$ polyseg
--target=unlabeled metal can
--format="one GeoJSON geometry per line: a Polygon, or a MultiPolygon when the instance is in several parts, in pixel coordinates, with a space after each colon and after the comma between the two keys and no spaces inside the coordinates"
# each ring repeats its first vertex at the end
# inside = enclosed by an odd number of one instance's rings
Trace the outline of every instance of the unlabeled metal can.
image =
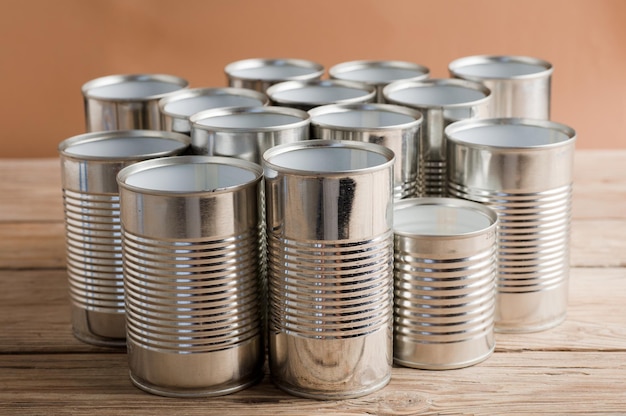
{"type": "Polygon", "coordinates": [[[329,76],[333,79],[337,79],[349,81],[359,82],[376,87],[376,101],[380,103],[384,102],[382,91],[384,87],[392,82],[401,80],[410,81],[424,80],[428,78],[430,72],[427,67],[412,62],[389,60],[360,60],[356,61],[350,61],[337,64],[329,68],[329,76]]]}
{"type": "Polygon", "coordinates": [[[103,131],[133,129],[141,129],[162,130],[158,101],[170,93],[187,87],[188,81],[172,75],[158,74],[123,74],[106,76],[89,81],[82,86],[86,126],[87,131],[103,131]]]}
{"type": "Polygon", "coordinates": [[[124,167],[141,160],[181,154],[189,147],[189,137],[174,133],[143,130],[87,133],[69,138],[59,144],[66,229],[67,267],[70,292],[73,334],[80,340],[96,345],[125,346],[125,326],[121,231],[119,216],[119,200],[116,175],[124,167]]]}
{"type": "Polygon", "coordinates": [[[276,84],[268,88],[266,92],[273,104],[276,105],[300,109],[306,111],[319,106],[333,104],[368,103],[373,102],[376,96],[376,89],[372,86],[365,84],[339,80],[315,80],[311,81],[289,81],[276,84]]]}
{"type": "Polygon", "coordinates": [[[496,258],[496,234],[497,214],[492,210],[478,203],[450,198],[415,198],[397,202],[394,209],[395,257],[394,273],[395,277],[394,310],[394,360],[397,364],[417,368],[439,370],[458,368],[472,365],[484,360],[490,356],[495,347],[494,328],[496,258]]]}
{"type": "Polygon", "coordinates": [[[324,73],[324,67],[320,64],[309,60],[297,59],[275,59],[253,58],[233,62],[228,64],[224,69],[229,87],[247,88],[259,91],[264,93],[268,87],[279,82],[295,80],[303,81],[320,79],[324,73]]]}
{"type": "Polygon", "coordinates": [[[192,149],[194,153],[219,156],[235,157],[261,164],[263,153],[271,147],[282,144],[309,139],[310,127],[310,117],[308,113],[297,109],[274,106],[264,107],[240,107],[208,110],[197,113],[190,118],[192,125],[192,149]]]}
{"type": "Polygon", "coordinates": [[[269,101],[268,97],[264,94],[253,90],[242,88],[196,88],[176,91],[159,100],[158,104],[161,114],[161,122],[163,130],[177,132],[189,135],[191,134],[191,124],[188,118],[197,113],[206,110],[218,108],[237,107],[255,107],[267,105],[269,101]]]}
{"type": "Polygon", "coordinates": [[[416,196],[417,190],[417,169],[418,149],[422,116],[420,112],[406,107],[386,104],[343,104],[339,105],[330,105],[318,107],[309,111],[311,118],[311,135],[315,138],[330,140],[351,140],[372,143],[382,145],[392,150],[395,154],[394,175],[394,198],[399,199],[416,196]]]}
{"type": "Polygon", "coordinates": [[[564,125],[544,120],[511,118],[460,121],[447,127],[449,195],[486,204],[496,211],[499,217],[498,234],[498,266],[495,329],[501,332],[527,332],[543,330],[557,325],[566,318],[569,274],[569,247],[573,158],[576,135],[573,129],[564,125]]]}
{"type": "Polygon", "coordinates": [[[452,61],[448,66],[451,76],[483,83],[492,91],[493,103],[492,117],[512,117],[546,119],[550,119],[551,77],[553,70],[552,64],[544,60],[525,56],[516,56],[478,55],[465,57],[452,61]]]}
{"type": "Polygon", "coordinates": [[[469,81],[452,79],[431,79],[422,81],[399,81],[384,88],[383,95],[386,102],[413,108],[421,112],[424,116],[421,137],[418,152],[418,186],[417,195],[428,197],[441,197],[446,195],[446,155],[444,129],[448,124],[462,119],[486,117],[490,116],[490,90],[481,84],[469,81]]]}
{"type": "Polygon", "coordinates": [[[393,151],[368,142],[311,140],[274,147],[264,154],[264,169],[266,176],[266,215],[267,227],[269,311],[268,315],[270,368],[273,380],[279,387],[295,395],[320,399],[338,399],[362,396],[382,388],[390,379],[392,362],[393,262],[392,205],[393,151]]]}
{"type": "Polygon", "coordinates": [[[126,300],[128,357],[131,381],[140,388],[154,394],[182,397],[222,395],[238,391],[256,382],[261,377],[265,351],[262,330],[262,293],[263,281],[262,242],[263,225],[260,201],[262,170],[257,164],[237,159],[201,156],[180,156],[138,163],[124,169],[118,174],[123,240],[124,283],[126,300]]]}

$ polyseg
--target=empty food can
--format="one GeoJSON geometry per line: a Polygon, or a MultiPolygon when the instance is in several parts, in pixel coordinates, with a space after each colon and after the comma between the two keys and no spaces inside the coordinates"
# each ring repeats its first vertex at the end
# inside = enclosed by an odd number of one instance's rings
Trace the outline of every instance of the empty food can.
{"type": "Polygon", "coordinates": [[[264,93],[270,85],[280,82],[294,80],[301,80],[299,81],[320,79],[324,73],[324,67],[320,64],[309,60],[297,59],[275,59],[253,58],[233,62],[228,64],[224,69],[229,87],[247,88],[259,91],[264,93]]]}
{"type": "Polygon", "coordinates": [[[94,79],[86,83],[82,87],[86,125],[87,131],[103,131],[133,129],[141,129],[162,130],[158,101],[169,93],[188,87],[188,81],[176,76],[163,74],[129,74],[127,75],[112,75],[94,79]]]}
{"type": "Polygon", "coordinates": [[[543,330],[557,325],[566,318],[569,272],[569,248],[573,158],[576,135],[573,129],[562,124],[536,119],[500,118],[499,119],[465,120],[448,126],[445,133],[448,140],[448,182],[450,195],[486,204],[498,213],[499,218],[498,231],[498,263],[495,330],[502,332],[526,332],[543,330]]]}
{"type": "Polygon", "coordinates": [[[374,87],[365,84],[339,80],[314,80],[312,81],[287,81],[276,84],[268,88],[266,92],[271,101],[275,105],[297,108],[306,111],[319,106],[331,104],[368,103],[375,101],[376,91],[374,87]]]}
{"type": "Polygon", "coordinates": [[[385,146],[393,151],[395,155],[394,172],[394,199],[400,199],[417,195],[417,169],[418,149],[422,116],[420,112],[412,109],[400,106],[374,103],[375,104],[350,104],[330,105],[318,107],[309,111],[311,118],[311,135],[315,138],[331,140],[350,140],[373,143],[385,146]]]}
{"type": "Polygon", "coordinates": [[[493,97],[493,107],[491,117],[512,117],[550,119],[551,77],[554,68],[550,63],[544,60],[527,56],[491,55],[478,55],[465,57],[452,61],[448,67],[452,77],[481,82],[491,90],[493,97]]]}
{"type": "Polygon", "coordinates": [[[122,168],[141,160],[181,154],[189,147],[189,137],[174,133],[143,130],[86,133],[67,139],[59,144],[66,229],[66,262],[70,291],[72,328],[75,336],[85,342],[98,345],[125,346],[125,326],[121,230],[119,215],[119,199],[116,175],[122,168]]]}
{"type": "Polygon", "coordinates": [[[267,226],[269,310],[268,314],[270,371],[274,382],[281,388],[295,395],[320,399],[337,399],[362,396],[382,388],[391,379],[392,343],[393,238],[392,227],[393,151],[368,142],[312,140],[274,147],[264,154],[264,169],[266,177],[266,216],[267,226]]]}
{"type": "Polygon", "coordinates": [[[261,378],[265,352],[262,331],[262,305],[263,269],[261,237],[263,230],[260,200],[262,173],[260,165],[238,159],[201,156],[180,156],[138,163],[121,170],[118,175],[123,241],[124,282],[126,295],[128,357],[131,381],[141,389],[159,395],[183,397],[223,395],[243,389],[261,378]]]}
{"type": "Polygon", "coordinates": [[[394,360],[397,364],[417,368],[439,370],[458,368],[472,365],[484,360],[490,356],[495,347],[494,328],[496,258],[496,232],[497,216],[495,212],[479,203],[450,198],[415,198],[397,202],[394,209],[395,257],[394,272],[395,278],[394,307],[394,360]]]}
{"type": "Polygon", "coordinates": [[[441,197],[446,195],[446,145],[444,133],[444,129],[448,124],[460,120],[470,118],[488,117],[490,113],[490,90],[481,84],[469,81],[450,79],[432,79],[421,81],[399,81],[388,86],[383,91],[383,95],[386,102],[413,108],[423,113],[423,121],[421,138],[418,151],[418,186],[417,195],[427,197],[441,197]]]}
{"type": "Polygon", "coordinates": [[[427,79],[430,72],[427,67],[412,62],[389,60],[360,60],[356,61],[350,61],[337,64],[329,68],[329,76],[333,79],[337,79],[349,81],[359,82],[374,86],[376,89],[376,101],[382,103],[384,102],[382,91],[385,86],[392,82],[401,80],[412,81],[427,79]]]}
{"type": "Polygon", "coordinates": [[[240,107],[208,110],[197,113],[190,118],[192,125],[192,151],[196,154],[233,157],[239,158],[261,164],[263,154],[267,149],[280,144],[289,143],[308,139],[310,130],[310,117],[308,113],[297,109],[274,106],[264,107],[240,107]]]}
{"type": "Polygon", "coordinates": [[[237,107],[255,107],[267,105],[269,101],[266,95],[257,91],[243,88],[196,88],[176,91],[159,100],[159,107],[161,115],[161,122],[163,130],[177,132],[189,135],[191,134],[191,125],[189,118],[193,115],[202,111],[216,108],[237,107]]]}

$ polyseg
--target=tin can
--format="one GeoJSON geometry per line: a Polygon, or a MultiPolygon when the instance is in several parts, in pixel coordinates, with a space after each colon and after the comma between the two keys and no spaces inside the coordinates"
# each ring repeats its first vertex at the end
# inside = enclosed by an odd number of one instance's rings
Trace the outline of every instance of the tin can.
{"type": "Polygon", "coordinates": [[[274,147],[264,154],[264,168],[266,180],[266,212],[267,230],[269,311],[268,315],[270,368],[273,381],[282,389],[295,395],[319,399],[339,399],[362,396],[382,388],[390,379],[392,362],[393,262],[392,203],[393,151],[368,142],[311,140],[274,147]]]}
{"type": "Polygon", "coordinates": [[[300,109],[306,111],[319,106],[333,104],[369,103],[374,101],[376,96],[376,91],[374,87],[365,84],[339,80],[315,80],[311,81],[289,81],[276,84],[268,88],[266,92],[273,104],[276,105],[300,109]]]}
{"type": "Polygon", "coordinates": [[[448,67],[451,76],[483,83],[492,91],[493,99],[493,107],[491,117],[500,118],[511,117],[545,119],[550,119],[551,77],[553,70],[552,64],[544,60],[532,57],[503,55],[478,55],[465,57],[452,61],[448,67]]]}
{"type": "Polygon", "coordinates": [[[432,79],[423,81],[399,81],[388,86],[383,91],[383,95],[386,102],[413,108],[424,114],[421,138],[418,153],[418,185],[417,196],[430,197],[441,197],[446,195],[446,146],[444,130],[447,125],[453,122],[464,119],[486,117],[490,116],[490,90],[481,84],[469,81],[450,79],[432,79]]]}
{"type": "Polygon", "coordinates": [[[285,81],[303,81],[320,79],[324,73],[324,67],[320,64],[309,60],[297,59],[275,59],[254,58],[236,61],[228,64],[224,69],[229,87],[247,88],[259,91],[264,93],[270,85],[285,81]]]}
{"type": "Polygon", "coordinates": [[[263,270],[261,236],[263,229],[260,201],[262,171],[260,166],[238,159],[201,156],[180,156],[138,163],[121,170],[118,175],[123,241],[124,282],[126,295],[128,357],[131,381],[141,389],[158,395],[184,397],[225,395],[242,389],[261,379],[265,352],[262,331],[262,304],[263,270]]]}
{"type": "Polygon", "coordinates": [[[125,74],[123,75],[112,75],[94,79],[89,81],[82,86],[86,126],[86,131],[104,131],[134,129],[162,130],[158,101],[170,93],[187,87],[188,82],[182,78],[171,75],[161,74],[125,74]]]}
{"type": "Polygon", "coordinates": [[[422,116],[420,112],[409,108],[394,105],[373,103],[375,104],[349,104],[321,106],[309,111],[311,118],[311,135],[315,138],[331,140],[351,140],[372,143],[382,145],[392,150],[395,154],[394,171],[394,198],[399,199],[416,196],[417,190],[417,170],[418,148],[421,130],[422,116]]]}
{"type": "Polygon", "coordinates": [[[397,202],[394,209],[395,290],[394,295],[394,360],[397,364],[422,369],[441,370],[465,367],[481,362],[491,355],[495,347],[494,325],[496,260],[496,237],[497,213],[479,203],[450,198],[415,198],[397,202]]]}
{"type": "Polygon", "coordinates": [[[310,131],[310,117],[308,113],[297,109],[273,106],[263,107],[240,107],[208,110],[197,113],[190,118],[192,125],[192,151],[196,154],[200,154],[241,158],[258,164],[262,164],[262,156],[265,151],[274,146],[308,139],[310,131]]]}
{"type": "Polygon", "coordinates": [[[170,94],[166,97],[160,99],[158,103],[161,115],[161,123],[164,130],[177,132],[189,135],[191,134],[191,124],[188,118],[197,113],[206,110],[219,108],[236,107],[255,107],[267,105],[270,102],[266,95],[257,91],[241,88],[196,88],[180,90],[170,94]]]}
{"type": "Polygon", "coordinates": [[[382,92],[383,88],[392,82],[401,80],[410,81],[424,80],[429,77],[430,71],[427,67],[411,62],[392,60],[359,60],[340,63],[329,68],[329,76],[333,79],[337,79],[349,81],[359,82],[376,87],[376,101],[380,103],[385,103],[382,92]]]}
{"type": "Polygon", "coordinates": [[[69,138],[59,144],[66,229],[67,269],[70,292],[72,329],[76,338],[91,344],[109,346],[125,346],[125,324],[121,232],[119,216],[119,200],[116,174],[124,167],[141,160],[181,154],[189,147],[190,138],[175,133],[141,130],[87,133],[69,138]]]}
{"type": "Polygon", "coordinates": [[[450,168],[448,172],[449,193],[454,196],[486,204],[496,211],[499,217],[498,232],[498,266],[495,329],[501,332],[528,332],[541,330],[556,326],[565,319],[567,307],[569,272],[569,248],[572,182],[572,167],[576,134],[570,127],[545,120],[510,118],[459,121],[446,128],[450,168]]]}

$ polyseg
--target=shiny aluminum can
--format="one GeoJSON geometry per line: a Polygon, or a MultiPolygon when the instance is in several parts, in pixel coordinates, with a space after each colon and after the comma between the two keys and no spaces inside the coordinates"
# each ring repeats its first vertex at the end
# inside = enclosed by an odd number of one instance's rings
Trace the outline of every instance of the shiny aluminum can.
{"type": "Polygon", "coordinates": [[[256,90],[264,93],[268,87],[279,82],[300,80],[300,81],[321,79],[324,74],[325,69],[321,64],[308,60],[296,59],[251,58],[232,62],[225,66],[224,70],[230,87],[246,88],[256,90]]]}
{"type": "Polygon", "coordinates": [[[418,150],[422,117],[421,112],[401,106],[373,103],[375,104],[344,104],[321,106],[309,111],[311,118],[311,135],[315,138],[330,140],[351,140],[372,143],[382,145],[392,150],[395,154],[394,175],[394,198],[399,199],[416,196],[417,190],[417,170],[418,150]]]}
{"type": "Polygon", "coordinates": [[[384,87],[392,82],[401,80],[410,81],[424,80],[429,77],[430,71],[427,67],[411,62],[391,60],[359,60],[340,63],[329,68],[329,76],[333,79],[337,79],[364,83],[376,87],[376,101],[380,103],[384,102],[382,91],[384,87]]]}
{"type": "Polygon", "coordinates": [[[398,81],[384,88],[383,95],[386,102],[413,108],[421,112],[424,118],[418,152],[418,186],[417,195],[424,197],[441,197],[446,195],[446,146],[444,130],[448,124],[462,119],[488,117],[491,109],[490,104],[491,95],[489,89],[478,83],[468,81],[452,79],[431,79],[422,81],[398,81]]]}
{"type": "Polygon", "coordinates": [[[448,173],[449,195],[486,204],[497,212],[499,217],[498,232],[498,263],[495,330],[501,332],[529,332],[543,330],[557,325],[565,319],[568,298],[570,230],[573,156],[576,134],[570,127],[545,120],[510,118],[459,121],[447,127],[449,169],[448,173]]]}
{"type": "Polygon", "coordinates": [[[266,92],[272,103],[274,105],[296,108],[306,111],[319,106],[333,104],[367,103],[374,102],[376,95],[376,90],[373,86],[369,86],[365,84],[339,80],[314,80],[312,81],[287,81],[276,84],[268,88],[266,92]]]}
{"type": "Polygon", "coordinates": [[[553,71],[552,64],[544,60],[532,57],[523,56],[495,55],[479,55],[460,58],[451,62],[448,67],[451,76],[482,83],[492,91],[493,99],[493,107],[491,117],[499,118],[512,117],[546,119],[550,119],[551,78],[553,71]]]}
{"type": "Polygon", "coordinates": [[[238,159],[201,156],[179,156],[143,162],[124,168],[118,175],[123,243],[124,280],[126,301],[128,356],[131,380],[137,387],[154,394],[179,397],[212,396],[228,394],[242,389],[258,381],[263,375],[264,354],[262,305],[263,269],[261,240],[263,229],[260,195],[262,183],[262,170],[259,165],[238,159]]]}
{"type": "Polygon", "coordinates": [[[394,360],[396,364],[422,369],[441,370],[465,367],[481,362],[491,355],[495,346],[494,325],[496,261],[496,237],[497,215],[493,210],[479,203],[453,198],[414,198],[397,202],[394,208],[394,271],[395,281],[394,304],[394,360]]]}
{"type": "Polygon", "coordinates": [[[310,129],[310,117],[308,113],[297,109],[273,106],[263,107],[239,107],[207,110],[197,113],[190,118],[192,125],[191,137],[193,153],[216,156],[236,157],[256,163],[260,165],[262,161],[262,156],[265,151],[274,146],[309,139],[310,129]]]}
{"type": "Polygon", "coordinates": [[[264,94],[253,90],[242,88],[195,88],[181,90],[174,92],[159,100],[158,103],[161,115],[161,122],[163,130],[177,132],[189,135],[191,134],[191,124],[188,118],[197,113],[206,110],[219,108],[236,107],[255,107],[267,105],[269,101],[268,97],[264,94]]]}
{"type": "Polygon", "coordinates": [[[104,131],[134,129],[162,130],[161,118],[158,105],[158,101],[170,93],[187,87],[188,81],[176,76],[163,74],[125,74],[121,75],[112,75],[94,79],[89,81],[82,86],[86,126],[86,131],[104,131]]]}
{"type": "Polygon", "coordinates": [[[69,138],[59,144],[66,229],[66,262],[70,291],[72,328],[76,338],[88,343],[107,346],[125,346],[125,326],[121,230],[119,215],[119,200],[116,176],[121,169],[133,163],[147,159],[181,154],[188,148],[190,141],[189,137],[174,133],[143,130],[87,133],[69,138]]]}
{"type": "Polygon", "coordinates": [[[266,203],[269,310],[268,316],[270,369],[273,381],[282,389],[295,395],[319,399],[340,399],[362,396],[382,388],[390,380],[392,364],[393,264],[393,236],[392,227],[393,151],[379,145],[350,141],[311,140],[274,147],[264,154],[264,169],[266,181],[266,203]]]}

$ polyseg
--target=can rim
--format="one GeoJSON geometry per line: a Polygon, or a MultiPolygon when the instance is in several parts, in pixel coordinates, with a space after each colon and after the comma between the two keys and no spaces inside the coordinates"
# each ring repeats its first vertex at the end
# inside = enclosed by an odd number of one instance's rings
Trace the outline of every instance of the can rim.
{"type": "MultiPolygon", "coordinates": [[[[166,110],[165,107],[169,104],[193,98],[205,96],[217,97],[218,96],[224,96],[245,97],[259,100],[262,106],[266,106],[270,103],[267,95],[258,91],[245,88],[227,87],[209,87],[203,88],[183,89],[169,93],[158,101],[158,104],[161,114],[175,118],[188,119],[190,116],[166,110]]],[[[215,107],[218,108],[230,108],[228,107],[215,107]]],[[[214,108],[206,108],[208,110],[214,108]]]]}
{"type": "MultiPolygon", "coordinates": [[[[267,88],[266,93],[270,100],[276,103],[284,105],[289,104],[317,104],[299,100],[280,99],[274,95],[286,91],[296,90],[300,88],[309,87],[332,88],[336,86],[364,91],[364,95],[346,99],[342,99],[340,103],[357,103],[364,102],[368,100],[373,100],[376,96],[376,91],[375,87],[364,83],[335,79],[306,80],[305,81],[295,80],[280,82],[267,88]]],[[[331,104],[330,102],[325,104],[331,104]]]]}
{"type": "Polygon", "coordinates": [[[416,81],[394,81],[383,88],[383,97],[387,102],[412,108],[417,108],[434,109],[438,108],[447,109],[453,109],[464,108],[484,104],[491,100],[492,93],[490,89],[482,83],[470,80],[450,78],[437,78],[435,79],[428,79],[416,81]],[[445,104],[423,104],[409,103],[402,100],[393,99],[388,95],[396,91],[408,88],[432,87],[434,86],[454,86],[476,91],[481,92],[484,96],[478,99],[459,103],[445,104]]]}
{"type": "Polygon", "coordinates": [[[172,93],[173,91],[141,97],[128,98],[104,97],[95,96],[91,94],[91,90],[95,88],[113,85],[129,81],[159,81],[180,86],[182,90],[188,86],[188,81],[178,76],[166,74],[142,74],[117,74],[100,77],[88,81],[82,85],[81,90],[84,98],[102,101],[123,102],[127,102],[146,101],[158,99],[172,93]]]}
{"type": "Polygon", "coordinates": [[[419,110],[405,106],[393,104],[371,103],[358,103],[354,104],[331,104],[317,107],[307,111],[311,117],[311,124],[317,126],[324,128],[333,128],[348,129],[361,132],[368,131],[384,131],[400,129],[405,129],[422,125],[423,119],[423,115],[419,110]],[[316,117],[328,114],[335,114],[361,110],[362,111],[377,111],[400,114],[415,118],[410,122],[386,126],[374,127],[348,127],[335,124],[323,123],[314,121],[316,117]]]}
{"type": "Polygon", "coordinates": [[[112,161],[110,162],[141,160],[147,158],[159,157],[172,155],[191,145],[191,137],[180,133],[157,130],[143,130],[135,129],[133,130],[124,130],[102,131],[92,132],[80,134],[66,139],[59,143],[58,150],[63,158],[85,161],[112,161]],[[164,151],[147,153],[136,155],[115,157],[94,155],[78,155],[67,152],[71,147],[80,144],[119,139],[125,138],[132,140],[135,138],[150,138],[167,140],[179,142],[181,145],[169,151],[164,151]]]}
{"type": "Polygon", "coordinates": [[[293,108],[276,106],[258,106],[256,107],[229,107],[204,110],[193,115],[189,118],[192,128],[211,131],[232,132],[245,132],[252,131],[261,133],[266,132],[272,132],[308,126],[310,123],[310,115],[305,111],[293,108]],[[270,114],[276,114],[292,116],[301,120],[290,123],[273,126],[249,128],[250,127],[229,127],[219,126],[219,127],[202,124],[199,121],[214,117],[241,114],[247,113],[270,114]]]}
{"type": "Polygon", "coordinates": [[[511,80],[541,78],[547,76],[553,73],[553,67],[551,63],[542,59],[528,56],[514,55],[476,55],[472,56],[468,56],[456,59],[449,63],[448,70],[453,76],[465,79],[470,79],[478,81],[482,81],[492,79],[505,80],[509,79],[511,80]],[[471,65],[490,63],[510,63],[510,62],[526,64],[544,68],[542,70],[529,74],[506,76],[483,76],[463,74],[460,70],[465,67],[471,65]]]}
{"type": "MultiPolygon", "coordinates": [[[[345,74],[355,70],[371,68],[388,68],[414,70],[420,73],[414,77],[406,78],[402,78],[402,80],[419,80],[428,78],[430,75],[430,69],[423,65],[407,61],[395,60],[353,60],[339,63],[329,68],[328,72],[330,77],[333,78],[345,80],[351,80],[350,78],[346,78],[345,74]]],[[[374,80],[370,81],[365,81],[365,83],[372,85],[384,85],[389,84],[389,81],[381,81],[374,80]]]]}
{"type": "Polygon", "coordinates": [[[273,81],[282,80],[282,78],[267,77],[259,78],[252,76],[248,76],[232,75],[233,71],[271,66],[278,66],[291,65],[303,68],[310,68],[313,72],[295,76],[289,78],[293,80],[305,80],[320,77],[324,74],[324,66],[318,63],[310,60],[291,58],[250,58],[231,62],[225,66],[224,71],[228,77],[233,79],[254,81],[258,80],[263,81],[273,81]]]}

